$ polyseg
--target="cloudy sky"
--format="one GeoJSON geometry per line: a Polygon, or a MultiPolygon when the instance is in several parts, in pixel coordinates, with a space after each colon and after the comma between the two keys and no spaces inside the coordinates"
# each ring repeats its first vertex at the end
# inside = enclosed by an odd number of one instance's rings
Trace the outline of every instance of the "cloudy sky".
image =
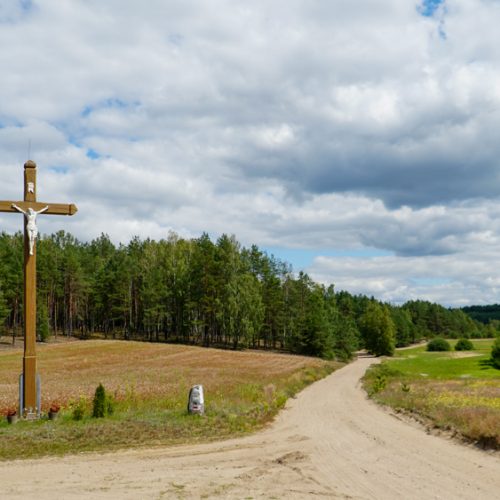
{"type": "MultiPolygon", "coordinates": [[[[80,210],[74,218],[39,216],[39,229],[46,234],[63,228],[86,242],[106,232],[114,241],[127,243],[134,235],[159,239],[174,231],[184,237],[197,237],[205,230],[214,240],[222,233],[234,234],[244,246],[253,243],[310,274],[316,280],[395,303],[419,297],[449,305],[500,303],[500,0],[149,0],[145,3],[131,0],[0,0],[0,199],[22,198],[22,164],[30,157],[38,163],[38,199],[49,202],[74,202],[80,210]]],[[[0,229],[11,233],[21,228],[21,215],[0,214],[0,229]]]]}

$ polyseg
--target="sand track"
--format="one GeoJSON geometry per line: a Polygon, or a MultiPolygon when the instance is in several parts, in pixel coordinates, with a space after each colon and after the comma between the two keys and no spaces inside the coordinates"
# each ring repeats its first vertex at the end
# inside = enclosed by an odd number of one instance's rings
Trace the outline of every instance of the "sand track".
{"type": "Polygon", "coordinates": [[[438,437],[427,435],[422,428],[401,421],[367,400],[359,385],[360,378],[373,359],[360,359],[311,386],[290,402],[274,423],[264,431],[246,438],[204,445],[135,450],[103,455],[91,454],[4,463],[0,464],[0,498],[35,498],[39,499],[108,498],[127,499],[158,498],[311,498],[402,499],[500,499],[500,459],[497,453],[487,453],[438,437]]]}

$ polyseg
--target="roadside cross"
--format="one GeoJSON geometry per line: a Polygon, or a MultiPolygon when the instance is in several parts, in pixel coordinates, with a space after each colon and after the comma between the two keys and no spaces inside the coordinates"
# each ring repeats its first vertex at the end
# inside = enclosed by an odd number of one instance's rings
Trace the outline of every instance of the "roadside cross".
{"type": "Polygon", "coordinates": [[[40,415],[40,409],[37,405],[37,393],[36,380],[37,376],[36,357],[36,240],[38,233],[36,222],[37,215],[41,213],[56,215],[74,215],[77,211],[75,204],[57,204],[36,202],[36,165],[34,161],[28,160],[24,165],[24,201],[0,201],[0,212],[21,212],[24,216],[24,343],[22,397],[20,412],[23,416],[36,414],[40,415]]]}

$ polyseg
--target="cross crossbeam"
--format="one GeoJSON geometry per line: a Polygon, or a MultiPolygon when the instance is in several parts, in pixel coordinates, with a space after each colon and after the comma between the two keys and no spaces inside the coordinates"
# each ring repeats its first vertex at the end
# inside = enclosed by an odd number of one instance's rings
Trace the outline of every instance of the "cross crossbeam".
{"type": "Polygon", "coordinates": [[[41,210],[46,206],[50,207],[43,213],[51,215],[74,215],[77,211],[77,207],[73,204],[64,204],[46,203],[36,202],[14,201],[0,201],[0,212],[18,212],[13,206],[14,204],[25,210],[29,208],[33,208],[37,212],[41,210]]]}
{"type": "Polygon", "coordinates": [[[29,160],[24,164],[24,201],[0,201],[0,212],[20,213],[24,214],[24,337],[23,375],[22,398],[20,412],[22,416],[39,416],[41,410],[37,405],[37,394],[36,337],[36,240],[38,233],[36,222],[36,218],[38,214],[66,215],[73,216],[77,211],[77,207],[73,204],[66,204],[44,203],[36,201],[36,164],[29,160]]]}

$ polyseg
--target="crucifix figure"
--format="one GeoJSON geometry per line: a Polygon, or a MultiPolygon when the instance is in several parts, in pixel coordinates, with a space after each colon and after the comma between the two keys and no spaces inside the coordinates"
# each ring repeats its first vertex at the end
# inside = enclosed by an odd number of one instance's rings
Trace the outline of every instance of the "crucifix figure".
{"type": "Polygon", "coordinates": [[[36,216],[41,213],[47,211],[49,207],[47,206],[38,211],[33,210],[32,208],[28,208],[26,211],[14,204],[11,206],[18,211],[24,214],[26,218],[26,228],[29,241],[29,254],[33,256],[33,251],[35,242],[38,234],[38,230],[36,224],[36,216]]]}
{"type": "Polygon", "coordinates": [[[37,393],[36,346],[36,240],[38,233],[36,222],[37,215],[42,213],[58,215],[74,215],[77,211],[75,204],[51,204],[36,202],[36,164],[30,160],[24,164],[24,200],[15,202],[11,201],[0,201],[0,212],[20,212],[24,214],[24,350],[22,384],[20,388],[21,395],[20,402],[20,413],[24,416],[38,416],[40,412],[37,393]]]}

